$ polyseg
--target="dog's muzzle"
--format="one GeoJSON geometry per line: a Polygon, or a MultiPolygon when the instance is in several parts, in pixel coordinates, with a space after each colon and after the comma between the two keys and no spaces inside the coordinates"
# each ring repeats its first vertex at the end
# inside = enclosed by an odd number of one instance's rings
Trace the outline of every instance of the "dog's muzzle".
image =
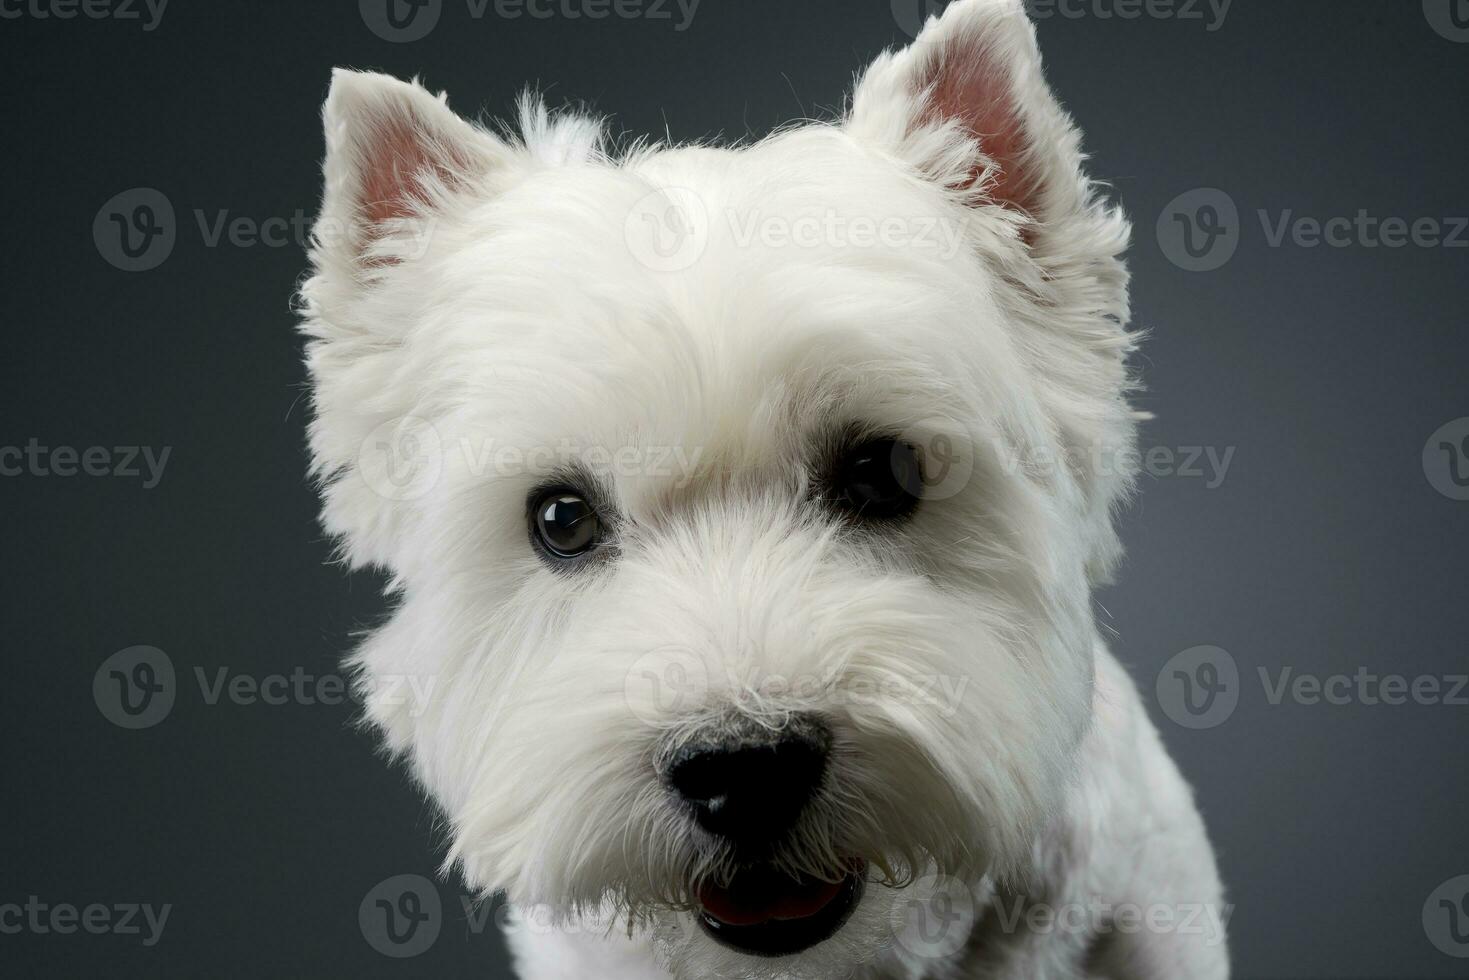
{"type": "Polygon", "coordinates": [[[700,922],[707,934],[725,946],[753,955],[776,956],[796,954],[833,936],[846,921],[862,895],[865,865],[857,861],[825,878],[795,878],[770,866],[769,857],[794,829],[827,777],[833,735],[820,716],[798,713],[776,730],[735,715],[722,719],[667,753],[662,775],[670,789],[690,811],[697,825],[733,854],[740,868],[727,883],[707,883],[699,888],[700,922]]]}
{"type": "Polygon", "coordinates": [[[795,825],[822,783],[832,742],[830,731],[817,715],[797,715],[776,731],[742,719],[725,719],[706,733],[687,741],[671,755],[666,768],[666,781],[677,795],[689,808],[700,827],[729,846],[743,859],[764,857],[795,825]]]}

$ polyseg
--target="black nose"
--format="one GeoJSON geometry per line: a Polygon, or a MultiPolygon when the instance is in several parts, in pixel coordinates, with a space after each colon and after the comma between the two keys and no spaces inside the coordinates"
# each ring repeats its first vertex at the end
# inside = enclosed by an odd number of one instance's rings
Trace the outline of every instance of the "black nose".
{"type": "Polygon", "coordinates": [[[801,714],[777,731],[744,724],[722,724],[718,735],[686,744],[675,753],[667,771],[667,780],[680,797],[689,804],[700,827],[744,849],[766,849],[788,833],[819,788],[824,777],[831,740],[829,730],[818,718],[801,714]]]}

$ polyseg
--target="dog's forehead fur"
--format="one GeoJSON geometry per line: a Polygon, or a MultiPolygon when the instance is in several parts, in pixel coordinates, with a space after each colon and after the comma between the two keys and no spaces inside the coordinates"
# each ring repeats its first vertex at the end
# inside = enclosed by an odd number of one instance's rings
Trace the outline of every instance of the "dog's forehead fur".
{"type": "Polygon", "coordinates": [[[899,398],[911,390],[929,412],[943,395],[995,393],[991,406],[959,404],[957,410],[999,409],[1014,397],[1015,361],[1005,314],[993,297],[993,276],[977,252],[975,228],[986,220],[832,130],[818,128],[735,150],[685,149],[637,153],[629,160],[543,170],[454,220],[462,226],[444,237],[437,304],[421,333],[442,335],[446,329],[484,358],[445,368],[505,377],[522,357],[533,369],[525,384],[566,405],[570,417],[596,417],[579,400],[592,397],[604,408],[630,389],[645,388],[651,423],[665,422],[671,409],[725,418],[740,410],[754,414],[777,388],[813,407],[861,388],[899,398]],[[650,196],[675,207],[688,198],[698,202],[707,234],[688,266],[669,273],[651,268],[641,258],[664,229],[626,220],[650,196]],[[858,239],[851,222],[889,229],[899,237],[858,239]],[[789,240],[802,229],[814,236],[806,242],[789,240]]]}
{"type": "Polygon", "coordinates": [[[1012,331],[981,248],[1006,238],[1004,220],[972,209],[834,126],[790,131],[747,147],[646,149],[617,160],[592,152],[527,172],[493,194],[469,190],[465,205],[436,217],[420,264],[383,271],[382,303],[391,303],[396,278],[412,275],[414,291],[429,296],[407,345],[419,354],[412,413],[431,418],[452,415],[460,437],[524,450],[561,444],[649,453],[678,450],[702,470],[627,474],[612,490],[628,497],[663,494],[669,485],[735,470],[781,480],[814,465],[844,427],[896,434],[939,417],[966,421],[966,440],[1036,417],[1028,373],[1018,365],[1012,331]],[[705,235],[688,267],[660,271],[645,260],[662,228],[627,219],[652,197],[655,208],[697,202],[705,235]]]}

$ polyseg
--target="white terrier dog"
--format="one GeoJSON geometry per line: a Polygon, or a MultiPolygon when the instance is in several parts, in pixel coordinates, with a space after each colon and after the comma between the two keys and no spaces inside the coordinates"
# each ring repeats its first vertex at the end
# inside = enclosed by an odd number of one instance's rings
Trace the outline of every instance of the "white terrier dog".
{"type": "Polygon", "coordinates": [[[1125,220],[1085,177],[1077,132],[1048,89],[1022,0],[957,0],[905,50],[884,54],[864,72],[841,121],[794,127],[747,147],[609,147],[599,121],[524,101],[519,135],[505,137],[465,121],[416,83],[338,71],[326,104],[325,198],[302,300],[315,407],[311,439],[326,523],[352,565],[389,569],[398,608],[354,656],[371,718],[443,810],[453,838],[449,860],[477,891],[504,891],[517,911],[510,938],[524,980],[763,978],[1222,978],[1229,974],[1220,884],[1203,825],[1128,676],[1103,646],[1090,597],[1120,557],[1111,513],[1127,492],[1137,415],[1129,407],[1125,220]]]}

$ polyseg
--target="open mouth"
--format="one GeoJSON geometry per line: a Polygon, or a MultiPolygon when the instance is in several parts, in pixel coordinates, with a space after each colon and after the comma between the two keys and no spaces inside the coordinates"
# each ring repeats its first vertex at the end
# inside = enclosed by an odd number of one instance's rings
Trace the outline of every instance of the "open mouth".
{"type": "Polygon", "coordinates": [[[865,866],[850,872],[837,882],[812,879],[796,879],[769,868],[742,869],[727,886],[706,885],[699,892],[701,926],[712,939],[731,949],[756,956],[775,957],[797,954],[834,936],[846,922],[863,894],[865,866]]]}

